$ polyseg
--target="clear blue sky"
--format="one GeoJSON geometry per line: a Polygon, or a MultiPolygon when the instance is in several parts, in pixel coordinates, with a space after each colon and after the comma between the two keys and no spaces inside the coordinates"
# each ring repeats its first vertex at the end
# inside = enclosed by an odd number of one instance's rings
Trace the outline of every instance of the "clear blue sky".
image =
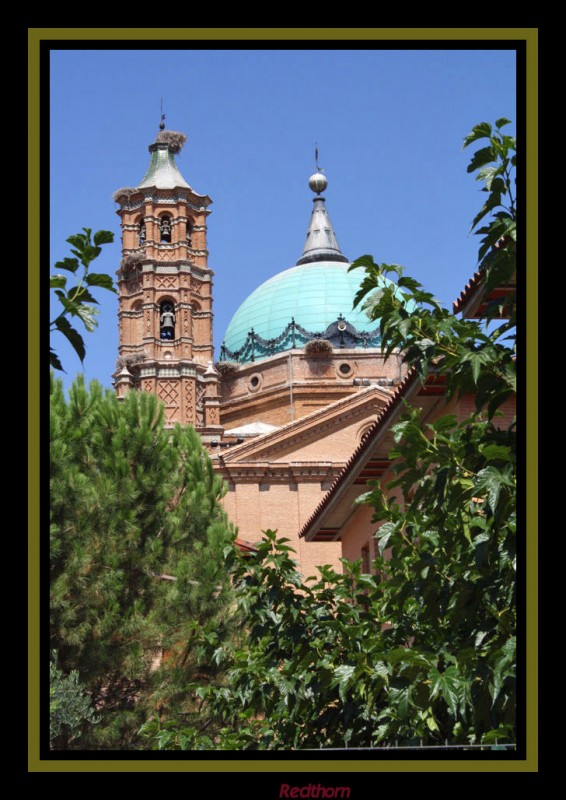
{"type": "MultiPolygon", "coordinates": [[[[483,202],[479,184],[465,171],[472,151],[461,151],[462,140],[474,124],[504,116],[515,121],[515,52],[500,50],[187,50],[110,50],[52,51],[51,63],[51,264],[68,255],[67,236],[84,228],[113,230],[116,243],[104,247],[95,269],[115,276],[120,260],[120,227],[112,194],[116,188],[138,184],[150,163],[147,148],[156,136],[163,97],[167,128],[183,131],[189,139],[177,161],[184,178],[198,192],[214,199],[208,223],[209,265],[214,271],[214,322],[216,358],[226,327],[241,302],[264,280],[294,265],[302,250],[313,199],[306,182],[314,170],[314,144],[319,143],[319,161],[328,176],[327,205],[342,251],[351,260],[367,252],[379,261],[399,263],[449,305],[475,271],[478,240],[468,235],[471,221],[483,202]]],[[[100,328],[84,337],[88,348],[83,371],[109,387],[117,355],[117,299],[100,289],[100,328]]],[[[82,368],[79,361],[59,335],[52,340],[71,379],[82,368]]]]}

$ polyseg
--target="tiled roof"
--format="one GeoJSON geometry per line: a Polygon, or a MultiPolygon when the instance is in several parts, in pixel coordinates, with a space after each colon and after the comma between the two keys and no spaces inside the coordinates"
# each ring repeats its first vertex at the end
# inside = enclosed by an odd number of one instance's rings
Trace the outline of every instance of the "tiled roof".
{"type": "Polygon", "coordinates": [[[453,304],[453,313],[457,314],[463,311],[465,306],[471,301],[473,300],[477,292],[481,289],[481,285],[484,274],[485,274],[483,270],[479,270],[474,274],[457,299],[453,304]]]}

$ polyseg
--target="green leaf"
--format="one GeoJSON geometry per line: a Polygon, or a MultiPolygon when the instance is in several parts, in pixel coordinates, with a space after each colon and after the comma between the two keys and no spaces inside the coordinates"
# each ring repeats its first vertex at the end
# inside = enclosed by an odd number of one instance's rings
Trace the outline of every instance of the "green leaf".
{"type": "Polygon", "coordinates": [[[494,513],[498,504],[500,492],[502,487],[510,485],[510,480],[505,474],[493,466],[488,466],[478,472],[477,476],[476,491],[481,492],[482,488],[487,491],[489,505],[494,513]]]}
{"type": "Polygon", "coordinates": [[[496,160],[497,155],[492,145],[487,147],[482,148],[475,153],[467,169],[468,173],[474,172],[477,169],[496,160]]]}
{"type": "Polygon", "coordinates": [[[497,175],[501,174],[501,167],[493,166],[489,166],[479,170],[475,180],[484,180],[487,188],[490,192],[491,190],[494,179],[497,175]]]}
{"type": "Polygon", "coordinates": [[[491,211],[495,208],[501,205],[501,196],[497,193],[492,193],[488,199],[474,218],[471,226],[470,231],[474,230],[479,222],[491,211]]]}
{"type": "Polygon", "coordinates": [[[481,452],[486,460],[495,460],[512,461],[512,452],[510,447],[496,444],[489,444],[481,448],[481,452]]]}
{"type": "Polygon", "coordinates": [[[511,120],[508,119],[504,117],[500,117],[502,118],[497,119],[495,123],[496,127],[499,129],[504,126],[510,124],[511,124],[511,120]]]}
{"type": "Polygon", "coordinates": [[[72,234],[65,240],[70,244],[81,254],[83,249],[87,243],[87,239],[84,234],[72,234]]]}
{"type": "Polygon", "coordinates": [[[95,245],[100,245],[114,242],[114,236],[113,232],[106,230],[100,230],[95,233],[93,239],[95,245]]]}
{"type": "Polygon", "coordinates": [[[438,731],[439,727],[435,720],[433,716],[427,716],[426,721],[427,727],[433,732],[438,731]]]}
{"type": "Polygon", "coordinates": [[[55,322],[56,329],[65,336],[72,346],[80,360],[83,361],[86,353],[83,339],[79,333],[73,328],[66,317],[59,317],[55,322]]]}
{"type": "Polygon", "coordinates": [[[381,555],[387,547],[391,537],[395,532],[397,527],[394,522],[386,522],[376,531],[375,537],[378,541],[378,549],[381,555]]]}
{"type": "Polygon", "coordinates": [[[486,122],[482,122],[475,126],[470,133],[466,136],[464,140],[463,149],[465,148],[474,142],[482,138],[491,138],[492,128],[490,124],[486,122]]]}
{"type": "Polygon", "coordinates": [[[453,428],[457,425],[457,417],[452,414],[441,417],[429,426],[438,433],[449,430],[453,428]]]}
{"type": "Polygon", "coordinates": [[[505,365],[504,372],[505,376],[509,385],[514,392],[516,391],[516,367],[514,363],[508,363],[505,365]]]}
{"type": "Polygon", "coordinates": [[[348,269],[348,273],[349,272],[360,267],[365,269],[370,268],[374,268],[377,266],[372,255],[363,255],[355,260],[348,269]]]}
{"type": "Polygon", "coordinates": [[[50,347],[50,366],[60,371],[65,371],[62,366],[59,358],[56,352],[50,347]]]}
{"type": "Polygon", "coordinates": [[[104,274],[95,273],[91,273],[86,275],[86,283],[90,286],[96,286],[104,288],[109,290],[113,292],[116,292],[111,276],[104,274]]]}
{"type": "Polygon", "coordinates": [[[64,288],[66,285],[67,279],[65,276],[56,274],[50,276],[50,288],[64,288]]]}
{"type": "Polygon", "coordinates": [[[448,706],[453,716],[457,715],[459,699],[459,692],[461,681],[459,677],[457,668],[451,665],[441,674],[435,667],[430,671],[428,676],[432,683],[431,690],[431,698],[441,695],[448,706]]]}
{"type": "Polygon", "coordinates": [[[99,314],[99,310],[89,305],[85,304],[78,307],[76,313],[82,320],[88,332],[92,332],[97,327],[98,323],[95,317],[99,314]]]}
{"type": "Polygon", "coordinates": [[[75,273],[79,267],[79,262],[77,258],[66,258],[61,261],[56,262],[55,267],[56,269],[60,269],[68,271],[75,273]]]}
{"type": "Polygon", "coordinates": [[[499,651],[494,672],[493,683],[491,688],[492,700],[495,702],[500,692],[507,677],[515,677],[515,665],[516,643],[515,637],[511,637],[503,646],[499,651]]]}
{"type": "Polygon", "coordinates": [[[348,684],[355,670],[355,666],[351,665],[342,665],[334,670],[334,676],[333,685],[338,685],[338,690],[339,696],[342,702],[346,702],[347,696],[348,684]]]}

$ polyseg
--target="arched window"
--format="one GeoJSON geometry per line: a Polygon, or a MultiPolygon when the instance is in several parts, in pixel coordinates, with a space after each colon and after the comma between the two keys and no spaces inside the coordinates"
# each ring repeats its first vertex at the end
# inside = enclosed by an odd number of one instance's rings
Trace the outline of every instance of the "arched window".
{"type": "Polygon", "coordinates": [[[141,246],[145,245],[146,235],[145,222],[143,218],[138,222],[138,245],[141,246]]]}
{"type": "Polygon", "coordinates": [[[172,229],[171,216],[167,215],[162,215],[160,222],[160,242],[165,243],[171,243],[172,229]]]}
{"type": "Polygon", "coordinates": [[[186,229],[186,240],[188,247],[192,247],[192,242],[193,226],[191,220],[189,220],[191,219],[187,220],[186,229]]]}
{"type": "Polygon", "coordinates": [[[167,300],[161,303],[160,308],[160,339],[165,340],[173,340],[175,337],[175,320],[174,305],[171,301],[167,300]]]}

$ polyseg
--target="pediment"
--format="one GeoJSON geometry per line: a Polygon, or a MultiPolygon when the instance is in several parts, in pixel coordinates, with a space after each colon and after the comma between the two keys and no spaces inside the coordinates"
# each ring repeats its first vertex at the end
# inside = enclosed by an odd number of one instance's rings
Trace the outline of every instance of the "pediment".
{"type": "Polygon", "coordinates": [[[346,461],[359,443],[367,424],[374,420],[382,407],[388,402],[391,396],[391,390],[378,386],[371,386],[339,400],[300,419],[237,446],[222,455],[222,460],[227,466],[257,461],[268,462],[287,462],[346,461]]]}

